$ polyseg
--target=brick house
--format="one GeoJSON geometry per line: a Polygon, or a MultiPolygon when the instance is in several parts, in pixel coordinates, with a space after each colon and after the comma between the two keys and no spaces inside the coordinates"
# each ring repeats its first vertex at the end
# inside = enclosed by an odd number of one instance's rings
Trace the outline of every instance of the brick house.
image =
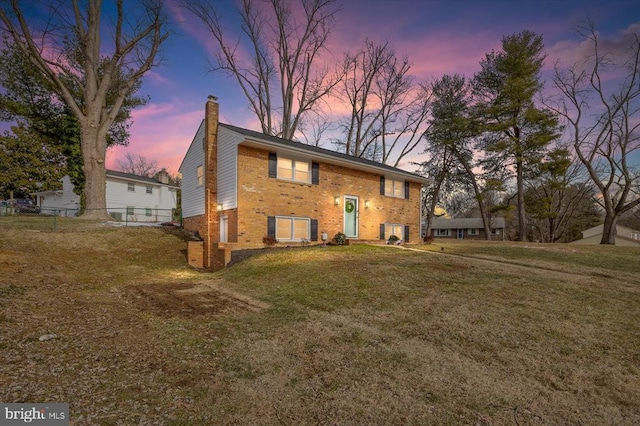
{"type": "Polygon", "coordinates": [[[218,122],[219,106],[211,96],[205,107],[205,116],[181,164],[183,225],[185,229],[199,234],[203,242],[190,244],[188,257],[193,265],[217,269],[228,263],[230,250],[264,247],[263,238],[269,236],[276,238],[279,244],[287,245],[320,242],[324,234],[329,239],[341,231],[351,240],[382,240],[393,234],[407,241],[420,241],[420,192],[425,179],[417,175],[379,163],[292,141],[270,136],[218,122]]]}

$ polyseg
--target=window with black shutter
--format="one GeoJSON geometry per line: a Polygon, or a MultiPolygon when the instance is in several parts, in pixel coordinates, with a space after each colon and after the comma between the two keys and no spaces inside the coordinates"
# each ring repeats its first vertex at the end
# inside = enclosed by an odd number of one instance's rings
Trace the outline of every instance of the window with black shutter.
{"type": "Polygon", "coordinates": [[[277,176],[277,154],[275,153],[269,153],[269,169],[268,174],[269,178],[276,178],[277,176]]]}
{"type": "Polygon", "coordinates": [[[318,220],[316,219],[311,219],[310,228],[310,241],[318,241],[318,220]]]}
{"type": "Polygon", "coordinates": [[[271,216],[267,217],[267,236],[270,237],[275,238],[276,236],[276,219],[274,216],[271,216]]]}

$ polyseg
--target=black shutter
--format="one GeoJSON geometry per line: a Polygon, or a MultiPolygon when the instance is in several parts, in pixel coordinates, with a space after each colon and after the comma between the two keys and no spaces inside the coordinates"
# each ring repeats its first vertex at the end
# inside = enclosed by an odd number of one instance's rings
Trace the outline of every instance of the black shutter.
{"type": "Polygon", "coordinates": [[[269,178],[276,178],[277,176],[277,154],[275,153],[269,153],[269,175],[268,173],[269,178]]]}
{"type": "Polygon", "coordinates": [[[319,163],[313,162],[312,165],[312,184],[314,185],[318,185],[319,183],[319,163]]]}
{"type": "Polygon", "coordinates": [[[380,178],[380,195],[385,195],[385,178],[386,177],[382,176],[380,178]]]}
{"type": "Polygon", "coordinates": [[[409,199],[409,182],[405,180],[404,185],[405,199],[409,199]]]}
{"type": "Polygon", "coordinates": [[[318,220],[316,219],[311,219],[310,240],[313,241],[318,241],[318,220]]]}
{"type": "Polygon", "coordinates": [[[409,225],[404,225],[404,240],[405,242],[409,242],[409,225]]]}
{"type": "Polygon", "coordinates": [[[383,240],[385,239],[385,224],[380,224],[380,239],[383,240]]]}
{"type": "Polygon", "coordinates": [[[275,238],[276,234],[276,219],[274,216],[270,216],[268,217],[267,218],[267,236],[275,238]]]}

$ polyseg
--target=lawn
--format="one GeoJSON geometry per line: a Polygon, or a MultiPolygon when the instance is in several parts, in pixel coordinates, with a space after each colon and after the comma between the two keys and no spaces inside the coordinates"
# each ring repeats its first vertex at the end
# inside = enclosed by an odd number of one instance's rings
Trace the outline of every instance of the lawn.
{"type": "Polygon", "coordinates": [[[186,243],[179,232],[163,229],[117,228],[70,219],[58,221],[54,232],[49,219],[0,217],[0,402],[69,402],[73,424],[159,424],[178,425],[231,424],[416,424],[607,424],[634,425],[640,423],[640,252],[630,248],[473,242],[412,246],[417,251],[381,246],[356,245],[264,251],[219,273],[205,273],[188,268],[185,258],[186,243]]]}

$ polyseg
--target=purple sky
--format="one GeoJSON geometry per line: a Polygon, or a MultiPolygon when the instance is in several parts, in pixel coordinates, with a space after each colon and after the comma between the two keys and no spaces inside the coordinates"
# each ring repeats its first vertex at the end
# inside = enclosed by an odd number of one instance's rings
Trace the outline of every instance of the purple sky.
{"type": "MultiPolygon", "coordinates": [[[[576,31],[577,25],[588,16],[592,17],[603,39],[614,42],[626,31],[640,32],[640,5],[637,0],[582,1],[564,0],[547,1],[519,0],[504,1],[350,0],[343,0],[341,11],[330,40],[330,50],[337,60],[346,51],[355,52],[366,38],[379,42],[390,41],[399,56],[408,55],[412,64],[411,73],[416,79],[429,81],[445,74],[462,74],[469,78],[479,70],[479,62],[487,52],[501,49],[501,37],[527,29],[543,35],[547,54],[546,69],[550,70],[557,59],[577,58],[584,43],[576,31]]],[[[242,127],[258,130],[256,120],[249,111],[243,94],[234,81],[220,73],[206,73],[213,49],[209,34],[194,16],[179,8],[177,0],[168,0],[168,10],[177,30],[166,42],[163,65],[146,74],[141,93],[151,98],[147,105],[134,111],[129,146],[111,149],[107,156],[107,167],[117,169],[116,160],[126,152],[143,155],[176,173],[202,118],[207,95],[212,94],[219,97],[221,121],[242,127]]],[[[219,10],[229,21],[229,30],[236,31],[233,0],[216,0],[219,10]]],[[[421,160],[417,152],[410,161],[421,160]]],[[[332,148],[327,141],[322,147],[332,148]]],[[[406,165],[408,171],[416,168],[406,165]]]]}

